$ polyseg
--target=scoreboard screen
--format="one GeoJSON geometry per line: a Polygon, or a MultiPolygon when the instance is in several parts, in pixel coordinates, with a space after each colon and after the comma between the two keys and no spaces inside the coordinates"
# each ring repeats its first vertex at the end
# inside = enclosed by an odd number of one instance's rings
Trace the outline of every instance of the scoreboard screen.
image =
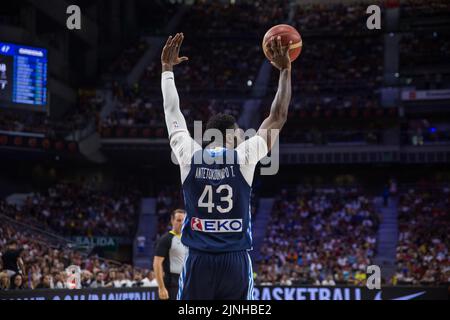
{"type": "Polygon", "coordinates": [[[47,107],[47,50],[45,49],[0,42],[0,108],[20,106],[36,111],[46,111],[47,107]]]}

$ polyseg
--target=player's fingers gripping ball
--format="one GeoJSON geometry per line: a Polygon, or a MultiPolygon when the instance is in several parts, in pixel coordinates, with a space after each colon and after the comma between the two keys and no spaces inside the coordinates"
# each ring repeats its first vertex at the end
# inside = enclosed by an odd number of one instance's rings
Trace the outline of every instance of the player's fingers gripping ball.
{"type": "Polygon", "coordinates": [[[281,39],[282,48],[286,50],[286,46],[289,46],[289,53],[291,62],[295,61],[301,53],[302,49],[302,39],[298,31],[293,27],[289,25],[284,24],[280,24],[275,26],[268,30],[264,37],[262,46],[264,51],[265,56],[272,62],[272,57],[271,40],[272,38],[276,39],[280,35],[281,39]]]}

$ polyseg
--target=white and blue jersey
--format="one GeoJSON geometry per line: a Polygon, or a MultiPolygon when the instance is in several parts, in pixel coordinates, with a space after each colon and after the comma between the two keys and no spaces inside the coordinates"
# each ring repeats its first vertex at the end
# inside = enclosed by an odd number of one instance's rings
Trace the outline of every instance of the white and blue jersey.
{"type": "Polygon", "coordinates": [[[185,208],[187,214],[182,231],[182,243],[190,248],[207,252],[226,252],[252,249],[251,214],[250,200],[251,196],[251,186],[256,165],[259,160],[267,154],[267,143],[259,136],[255,136],[243,142],[235,149],[228,149],[220,147],[212,149],[202,149],[190,136],[188,132],[182,131],[174,135],[171,140],[171,146],[180,164],[185,208]]]}
{"type": "Polygon", "coordinates": [[[228,150],[224,148],[197,150],[193,157],[200,160],[198,164],[193,161],[190,171],[183,184],[183,192],[187,216],[184,224],[182,241],[187,246],[198,250],[212,252],[225,252],[251,249],[252,245],[250,214],[250,207],[251,187],[245,180],[239,168],[237,161],[237,150],[228,150]],[[197,154],[203,153],[203,156],[197,154]]]}
{"type": "Polygon", "coordinates": [[[251,261],[248,251],[252,249],[251,210],[250,203],[252,182],[256,165],[268,152],[266,140],[257,135],[243,142],[235,149],[218,148],[210,149],[203,149],[190,136],[187,130],[181,130],[172,135],[171,146],[180,165],[182,185],[185,204],[186,216],[183,226],[181,242],[189,248],[179,282],[178,299],[185,300],[201,299],[253,300],[253,274],[251,261]]]}

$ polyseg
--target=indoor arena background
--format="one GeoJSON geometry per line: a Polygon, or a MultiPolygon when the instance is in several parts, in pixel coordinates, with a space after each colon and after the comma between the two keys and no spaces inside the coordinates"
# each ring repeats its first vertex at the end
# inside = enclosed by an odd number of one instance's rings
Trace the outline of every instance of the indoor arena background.
{"type": "Polygon", "coordinates": [[[364,299],[447,299],[450,277],[449,243],[450,207],[450,2],[444,0],[368,1],[238,1],[223,1],[63,0],[17,0],[0,5],[0,277],[0,299],[157,299],[157,289],[152,265],[155,243],[169,228],[170,211],[184,207],[178,167],[172,162],[162,106],[160,53],[168,36],[183,31],[185,38],[181,52],[190,60],[174,70],[182,109],[189,126],[219,112],[234,115],[243,129],[257,128],[268,113],[277,87],[277,72],[265,58],[261,45],[265,31],[281,22],[296,27],[303,39],[302,53],[292,66],[293,95],[287,122],[280,135],[280,166],[276,175],[255,174],[252,193],[253,262],[256,299],[339,300],[364,299]],[[81,267],[81,290],[68,290],[66,267],[81,267]],[[370,264],[381,267],[381,289],[369,289],[366,284],[370,264]],[[69,29],[67,6],[76,4],[81,10],[81,28],[69,29]],[[381,29],[368,29],[369,5],[381,7],[381,29]],[[4,267],[6,259],[19,254],[23,262],[14,273],[4,267]],[[19,54],[24,52],[33,53],[28,59],[19,54]]]}

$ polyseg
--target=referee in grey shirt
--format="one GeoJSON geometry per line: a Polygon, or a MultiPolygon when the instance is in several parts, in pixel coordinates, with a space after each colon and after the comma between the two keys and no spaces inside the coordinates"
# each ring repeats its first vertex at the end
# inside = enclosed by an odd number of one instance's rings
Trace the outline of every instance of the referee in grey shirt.
{"type": "Polygon", "coordinates": [[[178,280],[183,267],[184,259],[187,253],[187,248],[181,242],[181,230],[185,217],[185,211],[181,209],[176,209],[171,214],[171,220],[172,230],[167,233],[160,238],[157,244],[153,265],[159,289],[159,297],[162,301],[167,299],[176,300],[178,289],[178,280]]]}

